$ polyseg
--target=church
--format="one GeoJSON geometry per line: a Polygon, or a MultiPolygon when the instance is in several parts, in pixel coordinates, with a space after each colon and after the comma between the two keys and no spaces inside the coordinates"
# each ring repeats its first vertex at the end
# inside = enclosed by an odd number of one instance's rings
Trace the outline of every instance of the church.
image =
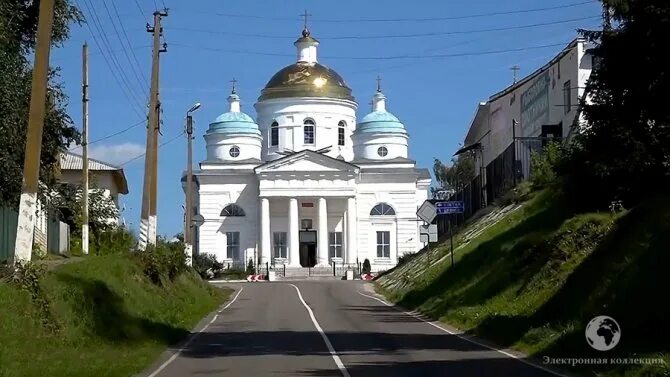
{"type": "Polygon", "coordinates": [[[403,254],[416,252],[425,245],[420,240],[416,210],[428,197],[431,175],[426,168],[418,168],[408,153],[409,134],[405,125],[387,109],[386,98],[379,87],[372,97],[372,109],[367,115],[357,119],[358,105],[349,87],[338,73],[317,61],[318,42],[306,27],[294,44],[297,49],[297,61],[281,69],[269,79],[255,104],[256,120],[241,111],[240,100],[234,89],[228,98],[229,108],[210,124],[204,136],[206,143],[206,158],[194,172],[197,188],[194,208],[206,221],[196,229],[195,252],[212,254],[223,264],[244,266],[250,258],[257,264],[293,268],[336,265],[354,265],[368,258],[374,272],[392,268],[403,254]]]}

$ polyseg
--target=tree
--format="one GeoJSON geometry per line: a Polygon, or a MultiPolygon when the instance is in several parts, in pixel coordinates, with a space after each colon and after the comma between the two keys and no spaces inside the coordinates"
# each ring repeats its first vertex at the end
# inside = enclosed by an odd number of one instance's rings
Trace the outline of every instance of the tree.
{"type": "MultiPolygon", "coordinates": [[[[68,224],[73,233],[79,236],[83,222],[83,209],[81,204],[81,200],[83,193],[82,186],[66,184],[61,184],[56,186],[58,189],[51,193],[48,200],[49,208],[55,210],[57,215],[60,220],[68,224]]],[[[93,235],[98,236],[107,231],[113,230],[118,226],[116,221],[119,215],[118,209],[110,196],[103,190],[93,188],[89,192],[89,226],[93,235]]]]}
{"type": "MultiPolygon", "coordinates": [[[[32,75],[31,68],[28,58],[34,50],[39,4],[38,0],[3,0],[0,4],[0,65],[3,69],[0,73],[0,143],[0,200],[0,205],[18,207],[18,198],[21,191],[25,142],[32,75]]],[[[53,186],[56,181],[59,164],[59,156],[69,144],[79,141],[79,134],[65,110],[67,99],[58,81],[58,68],[51,68],[47,96],[47,109],[44,125],[39,176],[41,183],[40,198],[44,200],[46,193],[45,188],[53,186]]],[[[81,13],[67,0],[56,0],[52,42],[57,46],[67,39],[69,32],[69,24],[83,21],[81,13]]]]}
{"type": "Polygon", "coordinates": [[[670,43],[666,33],[670,28],[670,3],[666,0],[604,0],[603,4],[609,8],[613,23],[611,28],[598,31],[582,31],[583,35],[596,45],[593,51],[595,65],[587,89],[591,102],[584,105],[583,112],[587,126],[580,130],[567,152],[567,157],[558,166],[558,173],[563,178],[564,187],[571,196],[582,199],[585,206],[605,208],[612,200],[622,200],[626,206],[635,204],[643,198],[658,192],[667,191],[670,183],[670,108],[667,104],[667,96],[670,91],[670,43]]]}
{"type": "Polygon", "coordinates": [[[434,158],[433,172],[439,185],[438,190],[450,190],[457,191],[461,188],[469,183],[474,177],[475,170],[473,156],[469,153],[465,153],[451,159],[451,166],[447,166],[443,163],[438,158],[434,158]]]}

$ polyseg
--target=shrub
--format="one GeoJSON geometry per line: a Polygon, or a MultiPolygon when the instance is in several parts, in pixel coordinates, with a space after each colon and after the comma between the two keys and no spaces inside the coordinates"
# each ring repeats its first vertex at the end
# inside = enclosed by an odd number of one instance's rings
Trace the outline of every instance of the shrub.
{"type": "Polygon", "coordinates": [[[89,248],[89,252],[96,255],[104,255],[122,253],[126,253],[133,249],[136,241],[133,235],[129,231],[121,227],[97,233],[93,232],[90,233],[89,248]]]}
{"type": "Polygon", "coordinates": [[[183,249],[183,244],[179,243],[169,243],[159,240],[156,246],[150,245],[144,251],[140,251],[136,253],[138,259],[143,268],[145,275],[154,283],[160,285],[166,280],[173,280],[183,272],[187,270],[186,255],[183,249]]]}
{"type": "Polygon", "coordinates": [[[371,271],[371,265],[369,259],[366,258],[363,263],[362,272],[363,274],[370,273],[371,271]]]}
{"type": "Polygon", "coordinates": [[[252,258],[249,258],[246,269],[246,274],[249,275],[255,274],[255,268],[254,263],[252,258]]]}
{"type": "Polygon", "coordinates": [[[223,269],[223,264],[217,261],[214,255],[206,253],[202,253],[200,254],[194,255],[193,262],[193,267],[200,276],[204,279],[211,277],[223,269]]]}
{"type": "Polygon", "coordinates": [[[247,272],[244,268],[238,267],[233,267],[235,268],[230,268],[221,270],[220,272],[215,274],[215,277],[219,278],[228,279],[242,279],[246,278],[247,274],[247,272]]]}
{"type": "Polygon", "coordinates": [[[543,148],[541,154],[534,151],[531,154],[531,171],[529,179],[533,189],[539,189],[544,188],[550,185],[555,181],[557,176],[556,172],[556,168],[563,154],[561,146],[558,142],[551,142],[543,148]]]}

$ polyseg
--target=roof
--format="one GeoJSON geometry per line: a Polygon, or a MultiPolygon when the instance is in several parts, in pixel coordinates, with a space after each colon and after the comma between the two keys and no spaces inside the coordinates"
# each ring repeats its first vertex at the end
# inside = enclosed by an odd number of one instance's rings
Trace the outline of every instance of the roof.
{"type": "Polygon", "coordinates": [[[402,157],[396,157],[394,158],[381,160],[361,158],[353,159],[355,160],[351,163],[358,164],[364,164],[369,163],[373,164],[398,163],[410,163],[414,164],[417,162],[414,160],[402,157]]]}
{"type": "Polygon", "coordinates": [[[209,126],[209,128],[206,133],[209,134],[248,134],[261,135],[258,126],[250,116],[240,111],[239,106],[239,96],[233,92],[228,98],[230,105],[230,111],[224,113],[218,116],[209,126]]]}
{"type": "MultiPolygon", "coordinates": [[[[123,194],[129,194],[128,185],[123,168],[95,159],[88,157],[88,165],[89,171],[110,171],[114,178],[115,182],[119,188],[119,192],[123,194]]],[[[70,170],[83,171],[83,156],[67,151],[60,155],[60,170],[70,170]]]]}
{"type": "Polygon", "coordinates": [[[310,157],[318,157],[323,158],[326,160],[331,161],[335,164],[343,166],[349,168],[360,169],[357,165],[346,161],[331,157],[327,155],[314,151],[306,149],[304,150],[289,154],[280,158],[266,162],[261,165],[257,166],[254,170],[257,172],[262,169],[274,165],[281,165],[283,162],[303,156],[310,157]]]}

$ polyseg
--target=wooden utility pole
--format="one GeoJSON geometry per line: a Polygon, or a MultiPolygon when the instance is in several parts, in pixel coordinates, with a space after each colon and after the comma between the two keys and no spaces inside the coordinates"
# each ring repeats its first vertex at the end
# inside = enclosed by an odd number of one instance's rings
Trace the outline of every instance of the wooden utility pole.
{"type": "Polygon", "coordinates": [[[144,178],[140,230],[139,249],[144,250],[148,244],[156,245],[156,201],[157,181],[157,156],[159,121],[158,84],[159,78],[159,57],[161,52],[165,52],[166,45],[161,46],[160,39],[162,34],[161,17],[167,17],[167,12],[156,11],[154,14],[154,25],[146,28],[148,32],[153,34],[152,68],[151,79],[150,101],[148,119],[144,178]]]}
{"type": "Polygon", "coordinates": [[[82,204],[83,219],[82,224],[82,250],[83,254],[89,254],[89,208],[88,204],[89,182],[88,145],[88,104],[89,100],[88,95],[88,46],[85,42],[82,49],[83,67],[82,75],[83,79],[82,86],[82,124],[83,128],[82,137],[82,143],[83,151],[82,155],[83,171],[83,181],[82,204]]]}
{"type": "Polygon", "coordinates": [[[20,198],[16,240],[13,259],[13,263],[22,263],[31,259],[37,204],[37,196],[43,127],[46,109],[46,100],[51,39],[54,14],[54,0],[41,0],[39,6],[37,33],[29,111],[25,153],[22,192],[20,198]]]}

